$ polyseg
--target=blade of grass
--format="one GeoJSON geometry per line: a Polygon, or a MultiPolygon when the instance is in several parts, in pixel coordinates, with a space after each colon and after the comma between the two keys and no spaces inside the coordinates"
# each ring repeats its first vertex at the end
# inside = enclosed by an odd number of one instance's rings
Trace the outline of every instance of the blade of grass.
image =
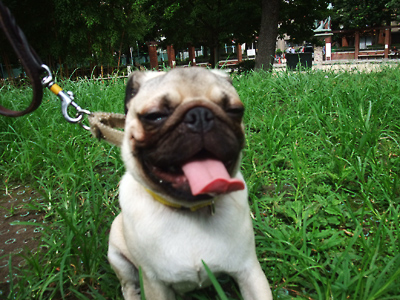
{"type": "Polygon", "coordinates": [[[217,280],[215,276],[211,271],[205,262],[202,259],[202,263],[205,269],[207,274],[211,281],[217,293],[221,300],[228,300],[228,299],[223,290],[221,286],[217,280]]]}
{"type": "Polygon", "coordinates": [[[143,275],[141,267],[139,267],[139,279],[141,294],[141,300],[146,300],[145,291],[143,281],[143,275]]]}

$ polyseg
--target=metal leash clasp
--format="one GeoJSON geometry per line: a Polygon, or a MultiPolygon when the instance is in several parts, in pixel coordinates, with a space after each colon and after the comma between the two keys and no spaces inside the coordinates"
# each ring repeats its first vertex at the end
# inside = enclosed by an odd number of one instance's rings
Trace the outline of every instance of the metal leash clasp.
{"type": "Polygon", "coordinates": [[[52,75],[50,70],[48,66],[43,64],[42,67],[48,74],[42,80],[42,85],[47,88],[56,95],[58,96],[61,101],[61,107],[62,113],[64,117],[68,122],[73,123],[79,123],[85,130],[90,130],[90,127],[82,123],[83,116],[84,114],[89,115],[92,113],[88,110],[82,109],[78,104],[74,102],[74,94],[70,91],[64,92],[60,86],[54,83],[52,75]],[[76,111],[76,117],[71,117],[68,112],[68,106],[73,106],[76,111]]]}

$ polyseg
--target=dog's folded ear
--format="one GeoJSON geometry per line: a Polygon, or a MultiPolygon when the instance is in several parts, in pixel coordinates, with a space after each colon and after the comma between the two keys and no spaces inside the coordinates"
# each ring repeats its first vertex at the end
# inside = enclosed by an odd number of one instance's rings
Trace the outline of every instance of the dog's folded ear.
{"type": "Polygon", "coordinates": [[[125,114],[127,113],[128,109],[128,105],[131,99],[137,94],[144,76],[144,72],[135,71],[129,76],[125,93],[125,98],[124,102],[125,114]]]}
{"type": "Polygon", "coordinates": [[[217,69],[212,69],[211,72],[223,78],[228,81],[228,82],[232,84],[232,80],[228,73],[225,72],[221,70],[217,69]]]}
{"type": "Polygon", "coordinates": [[[141,85],[146,81],[148,80],[165,74],[165,72],[148,71],[144,72],[139,71],[135,71],[129,76],[125,93],[125,102],[124,100],[125,108],[125,115],[127,112],[129,103],[132,99],[137,94],[139,90],[141,85]]]}

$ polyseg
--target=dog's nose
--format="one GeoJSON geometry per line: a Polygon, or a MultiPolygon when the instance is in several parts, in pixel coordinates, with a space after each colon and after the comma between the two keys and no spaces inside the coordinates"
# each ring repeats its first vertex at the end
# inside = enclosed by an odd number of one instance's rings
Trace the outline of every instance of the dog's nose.
{"type": "Polygon", "coordinates": [[[187,112],[183,120],[187,127],[194,132],[199,133],[204,133],[208,131],[213,127],[214,123],[214,115],[210,109],[202,107],[194,107],[187,112]]]}

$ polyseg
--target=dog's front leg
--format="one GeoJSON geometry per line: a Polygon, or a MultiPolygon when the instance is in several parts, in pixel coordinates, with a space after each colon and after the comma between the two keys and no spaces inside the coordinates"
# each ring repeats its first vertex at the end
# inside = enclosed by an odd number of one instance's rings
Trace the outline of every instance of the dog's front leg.
{"type": "Polygon", "coordinates": [[[137,269],[132,262],[128,259],[129,255],[129,252],[126,246],[125,241],[123,234],[123,228],[122,224],[123,220],[122,214],[119,214],[113,222],[110,232],[108,255],[108,259],[110,263],[121,283],[122,292],[125,300],[140,300],[139,274],[137,269]]]}
{"type": "Polygon", "coordinates": [[[241,272],[235,276],[233,276],[236,280],[239,286],[242,296],[244,300],[273,300],[272,295],[270,287],[268,281],[265,276],[258,261],[253,267],[244,272],[241,272]]]}

